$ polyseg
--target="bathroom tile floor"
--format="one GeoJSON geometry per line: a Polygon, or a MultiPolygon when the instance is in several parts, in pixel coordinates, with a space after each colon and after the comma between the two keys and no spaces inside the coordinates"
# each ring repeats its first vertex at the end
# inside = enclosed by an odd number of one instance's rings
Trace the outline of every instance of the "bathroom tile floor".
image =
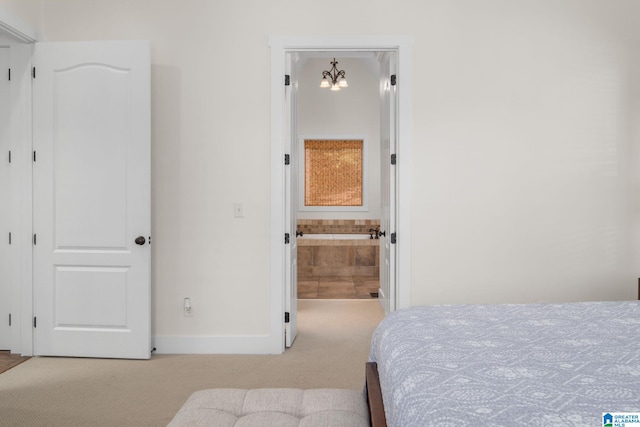
{"type": "Polygon", "coordinates": [[[374,298],[370,293],[377,293],[379,286],[379,277],[359,276],[303,276],[298,278],[298,299],[369,299],[374,298]]]}

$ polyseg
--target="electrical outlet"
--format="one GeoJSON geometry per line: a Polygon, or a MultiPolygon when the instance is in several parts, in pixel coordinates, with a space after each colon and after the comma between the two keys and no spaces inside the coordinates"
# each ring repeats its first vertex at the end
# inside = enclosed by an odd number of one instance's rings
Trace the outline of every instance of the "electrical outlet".
{"type": "Polygon", "coordinates": [[[189,297],[185,297],[183,302],[183,306],[184,316],[192,316],[192,308],[191,301],[189,297]]]}
{"type": "Polygon", "coordinates": [[[244,217],[243,208],[243,204],[239,202],[237,202],[233,204],[234,213],[234,217],[237,218],[242,218],[244,217]]]}

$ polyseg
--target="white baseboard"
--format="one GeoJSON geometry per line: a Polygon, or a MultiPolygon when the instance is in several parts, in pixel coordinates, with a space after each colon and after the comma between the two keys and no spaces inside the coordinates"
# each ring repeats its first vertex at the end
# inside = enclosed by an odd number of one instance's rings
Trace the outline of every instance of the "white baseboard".
{"type": "Polygon", "coordinates": [[[240,336],[156,336],[152,338],[152,348],[155,348],[155,354],[281,354],[284,350],[284,343],[280,343],[269,335],[242,335],[240,336]]]}

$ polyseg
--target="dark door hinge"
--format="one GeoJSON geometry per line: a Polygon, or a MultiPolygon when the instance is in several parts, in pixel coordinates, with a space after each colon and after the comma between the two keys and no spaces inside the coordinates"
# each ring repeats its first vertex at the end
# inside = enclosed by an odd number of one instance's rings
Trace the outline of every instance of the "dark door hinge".
{"type": "Polygon", "coordinates": [[[38,317],[34,316],[33,321],[33,327],[36,328],[37,328],[37,318],[38,317]]]}
{"type": "Polygon", "coordinates": [[[395,86],[397,82],[397,78],[395,74],[390,76],[390,82],[392,86],[395,86]]]}
{"type": "Polygon", "coordinates": [[[33,239],[33,244],[36,245],[37,243],[37,236],[34,232],[33,239]]]}
{"type": "Polygon", "coordinates": [[[291,243],[290,242],[290,235],[289,233],[285,233],[284,239],[284,243],[287,244],[291,243]]]}
{"type": "Polygon", "coordinates": [[[12,234],[13,233],[9,232],[9,245],[13,244],[12,243],[12,234]]]}
{"type": "Polygon", "coordinates": [[[36,152],[34,149],[33,154],[33,161],[36,162],[36,152]]]}
{"type": "Polygon", "coordinates": [[[391,244],[396,244],[397,240],[397,236],[395,232],[390,234],[390,240],[391,244]]]}
{"type": "Polygon", "coordinates": [[[9,315],[9,326],[12,326],[12,316],[10,312],[9,315]]]}
{"type": "Polygon", "coordinates": [[[10,150],[9,149],[8,156],[8,162],[11,163],[12,161],[12,154],[10,150]]]}
{"type": "Polygon", "coordinates": [[[285,323],[290,323],[290,314],[289,312],[285,312],[284,320],[285,318],[285,323]]]}
{"type": "Polygon", "coordinates": [[[9,67],[8,72],[8,80],[11,81],[11,70],[9,67]]]}
{"type": "Polygon", "coordinates": [[[290,86],[290,75],[285,75],[285,86],[290,86]]]}
{"type": "Polygon", "coordinates": [[[34,66],[32,69],[32,76],[34,80],[36,77],[36,69],[34,66]]]}
{"type": "Polygon", "coordinates": [[[286,165],[290,165],[290,156],[289,154],[285,154],[284,157],[284,164],[286,165]]]}
{"type": "Polygon", "coordinates": [[[397,161],[397,158],[396,154],[391,154],[391,165],[396,165],[397,161]]]}

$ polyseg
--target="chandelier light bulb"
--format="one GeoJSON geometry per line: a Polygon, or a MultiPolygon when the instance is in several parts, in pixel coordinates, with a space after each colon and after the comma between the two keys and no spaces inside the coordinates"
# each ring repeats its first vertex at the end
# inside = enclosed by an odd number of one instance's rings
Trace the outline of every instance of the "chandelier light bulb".
{"type": "Polygon", "coordinates": [[[348,87],[346,79],[344,70],[338,70],[336,66],[338,63],[334,57],[332,62],[330,62],[332,66],[331,70],[326,70],[322,72],[322,79],[320,87],[324,88],[329,87],[331,91],[338,91],[342,88],[348,87]]]}

